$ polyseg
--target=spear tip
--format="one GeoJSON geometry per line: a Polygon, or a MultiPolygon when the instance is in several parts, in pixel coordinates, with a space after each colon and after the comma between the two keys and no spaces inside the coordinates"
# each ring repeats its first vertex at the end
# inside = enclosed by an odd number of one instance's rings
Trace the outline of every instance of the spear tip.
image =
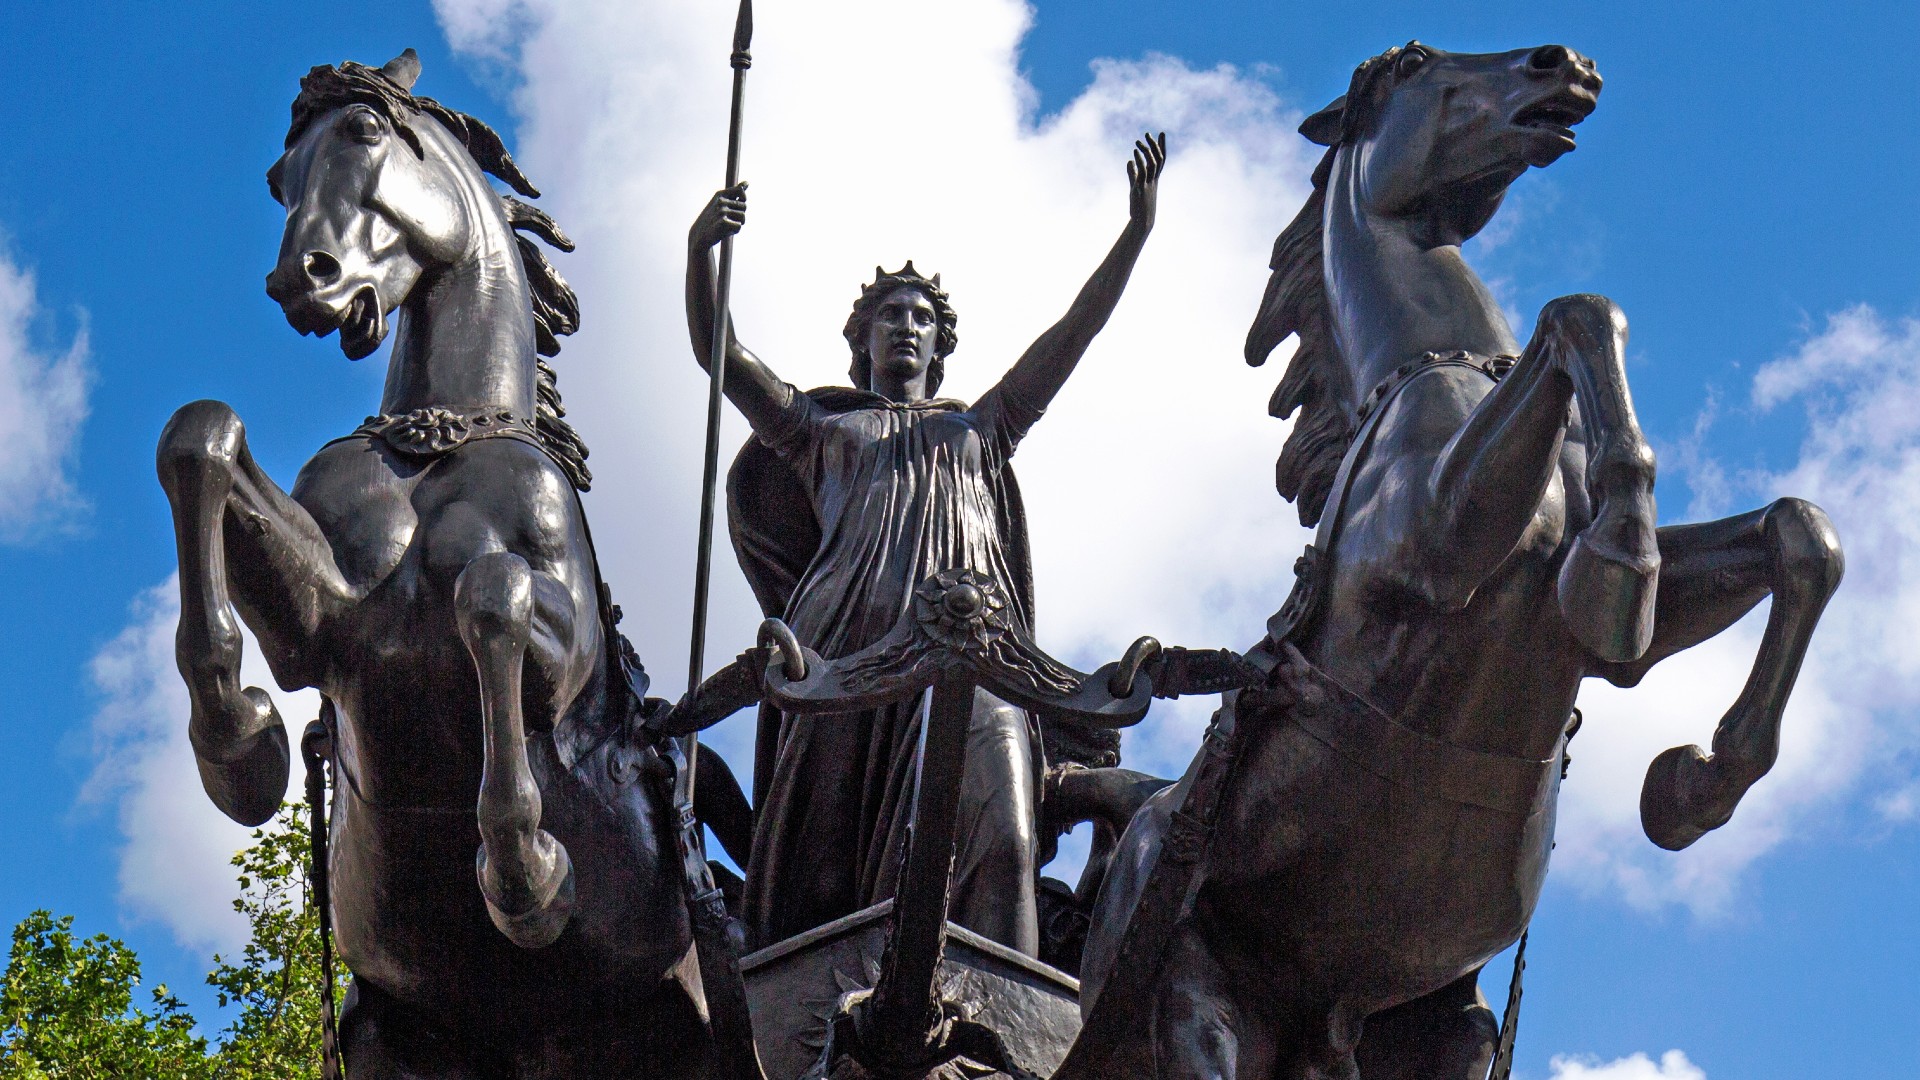
{"type": "Polygon", "coordinates": [[[733,46],[735,54],[746,55],[750,49],[753,27],[751,0],[740,0],[734,35],[733,46]]]}

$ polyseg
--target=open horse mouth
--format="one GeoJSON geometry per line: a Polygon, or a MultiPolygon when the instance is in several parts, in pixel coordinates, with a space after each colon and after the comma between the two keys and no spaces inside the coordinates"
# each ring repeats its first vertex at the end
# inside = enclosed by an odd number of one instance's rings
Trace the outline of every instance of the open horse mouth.
{"type": "Polygon", "coordinates": [[[376,288],[371,284],[362,285],[342,307],[337,308],[310,295],[286,296],[270,284],[268,294],[280,302],[288,324],[303,336],[310,335],[324,338],[338,329],[342,351],[349,359],[358,360],[372,353],[384,340],[388,327],[376,288]]]}
{"type": "Polygon", "coordinates": [[[348,358],[354,360],[362,359],[377,349],[387,334],[387,324],[375,288],[368,284],[357,291],[347,306],[339,326],[341,348],[348,358]]]}
{"type": "Polygon", "coordinates": [[[1561,137],[1571,144],[1575,139],[1571,129],[1586,119],[1597,108],[1597,100],[1591,95],[1573,87],[1566,87],[1545,98],[1521,108],[1510,120],[1513,126],[1542,131],[1561,137]]]}

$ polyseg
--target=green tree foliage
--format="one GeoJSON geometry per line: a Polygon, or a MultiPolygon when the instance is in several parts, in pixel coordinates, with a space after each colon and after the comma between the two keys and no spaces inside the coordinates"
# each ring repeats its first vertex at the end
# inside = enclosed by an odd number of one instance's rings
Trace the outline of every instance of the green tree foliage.
{"type": "Polygon", "coordinates": [[[238,1008],[215,1044],[195,1034],[196,1020],[163,984],[150,991],[151,1007],[134,1005],[141,969],[133,950],[104,934],[81,940],[72,935],[72,919],[35,911],[15,928],[7,967],[0,981],[0,1080],[318,1080],[322,1006],[318,917],[309,902],[308,851],[304,805],[288,804],[271,824],[254,832],[252,844],[233,858],[241,891],[233,907],[249,920],[250,940],[237,958],[214,957],[214,971],[207,977],[223,1008],[238,1008]]]}
{"type": "Polygon", "coordinates": [[[37,910],[15,927],[0,1002],[0,1076],[22,1080],[147,1080],[161,1077],[191,1080],[209,1076],[206,1040],[193,1035],[194,1020],[163,984],[152,989],[152,1009],[133,1007],[141,967],[128,946],[103,934],[81,940],[72,933],[73,918],[37,910]]]}

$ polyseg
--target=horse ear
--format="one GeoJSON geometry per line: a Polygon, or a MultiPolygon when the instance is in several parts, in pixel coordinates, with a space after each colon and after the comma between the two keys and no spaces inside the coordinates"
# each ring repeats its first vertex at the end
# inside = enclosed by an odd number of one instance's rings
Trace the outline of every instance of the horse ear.
{"type": "Polygon", "coordinates": [[[382,73],[403,89],[410,91],[421,71],[421,64],[415,50],[409,46],[398,56],[387,62],[381,69],[382,73]]]}
{"type": "Polygon", "coordinates": [[[1341,95],[1323,109],[1305,119],[1298,129],[1301,134],[1312,142],[1322,146],[1332,146],[1338,143],[1341,135],[1348,95],[1341,95]]]}

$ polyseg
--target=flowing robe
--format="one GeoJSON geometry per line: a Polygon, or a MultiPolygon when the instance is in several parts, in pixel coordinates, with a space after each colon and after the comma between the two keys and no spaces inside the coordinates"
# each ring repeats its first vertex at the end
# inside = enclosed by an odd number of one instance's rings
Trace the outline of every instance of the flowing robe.
{"type": "MultiPolygon", "coordinates": [[[[828,659],[855,653],[885,635],[911,603],[913,588],[938,571],[965,568],[988,574],[1008,587],[1016,619],[1031,629],[1022,591],[1025,552],[1009,550],[1009,518],[1020,513],[1005,470],[1016,445],[1041,412],[1027,405],[1012,374],[970,408],[949,399],[900,404],[865,394],[854,408],[836,412],[797,390],[781,414],[756,435],[786,462],[808,492],[821,540],[784,609],[798,639],[828,659]]],[[[917,700],[858,714],[781,717],[766,779],[756,775],[757,823],[747,880],[746,917],[758,945],[766,945],[893,896],[910,816],[918,729],[917,700]]],[[[1030,955],[1039,947],[1034,891],[1040,743],[1025,712],[978,690],[969,732],[951,910],[954,921],[1030,955]]]]}

